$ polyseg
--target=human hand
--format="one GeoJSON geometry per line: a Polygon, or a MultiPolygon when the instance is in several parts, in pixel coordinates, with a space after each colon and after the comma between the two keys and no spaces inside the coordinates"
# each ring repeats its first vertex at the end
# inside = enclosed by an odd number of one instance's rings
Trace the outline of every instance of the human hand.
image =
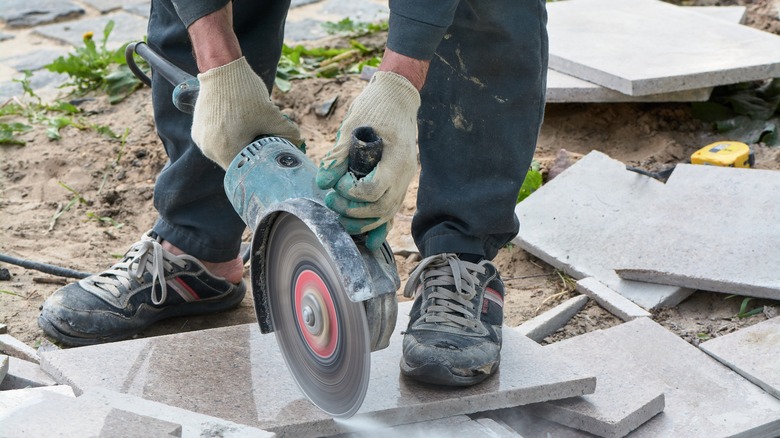
{"type": "Polygon", "coordinates": [[[299,147],[304,147],[304,142],[296,125],[283,115],[272,102],[264,82],[251,68],[244,57],[242,57],[225,65],[211,69],[198,75],[200,90],[195,106],[191,134],[194,141],[204,155],[226,170],[234,158],[243,148],[260,135],[272,135],[284,138],[299,147]]]}
{"type": "Polygon", "coordinates": [[[376,249],[382,244],[389,230],[388,224],[401,206],[409,184],[417,170],[416,123],[420,100],[419,91],[404,77],[393,72],[380,71],[375,73],[370,83],[352,104],[338,132],[335,145],[321,162],[316,179],[318,186],[323,189],[334,188],[325,198],[326,205],[341,215],[341,222],[351,235],[368,233],[366,245],[369,249],[376,249]],[[359,126],[370,126],[384,142],[382,157],[375,169],[359,180],[348,171],[348,155],[352,131],[359,126]]]}

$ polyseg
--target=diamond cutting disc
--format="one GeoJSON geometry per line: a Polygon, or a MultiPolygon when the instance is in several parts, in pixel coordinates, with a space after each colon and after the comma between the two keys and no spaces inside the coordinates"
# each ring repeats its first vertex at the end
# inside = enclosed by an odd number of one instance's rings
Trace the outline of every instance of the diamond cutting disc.
{"type": "Polygon", "coordinates": [[[363,303],[355,303],[349,300],[336,265],[312,230],[300,219],[293,214],[281,213],[272,226],[267,243],[266,271],[269,307],[278,344],[290,371],[301,390],[312,403],[330,415],[336,417],[350,417],[358,410],[364,399],[368,385],[370,369],[369,332],[363,303]]]}

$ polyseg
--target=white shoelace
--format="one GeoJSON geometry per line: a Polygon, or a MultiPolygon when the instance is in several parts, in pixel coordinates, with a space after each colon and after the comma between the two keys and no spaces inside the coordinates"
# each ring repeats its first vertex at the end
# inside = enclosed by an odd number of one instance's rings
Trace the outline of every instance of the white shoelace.
{"type": "Polygon", "coordinates": [[[158,241],[150,238],[144,238],[129,249],[122,260],[103,273],[84,279],[94,285],[109,292],[117,298],[121,296],[121,289],[128,290],[133,279],[139,281],[147,271],[152,273],[152,291],[151,296],[153,304],[158,305],[164,302],[167,297],[167,287],[165,279],[165,272],[173,269],[172,262],[181,267],[185,267],[185,262],[175,257],[166,260],[163,249],[158,241]],[[159,297],[156,285],[160,284],[159,297]]]}
{"type": "Polygon", "coordinates": [[[483,266],[461,260],[454,254],[441,254],[424,259],[409,276],[404,292],[405,297],[411,297],[416,292],[418,281],[420,285],[420,293],[430,288],[430,292],[424,295],[422,306],[423,317],[425,322],[446,324],[457,328],[461,327],[474,329],[478,327],[476,319],[474,306],[471,302],[477,292],[476,288],[478,284],[477,273],[482,274],[486,271],[483,266]]]}

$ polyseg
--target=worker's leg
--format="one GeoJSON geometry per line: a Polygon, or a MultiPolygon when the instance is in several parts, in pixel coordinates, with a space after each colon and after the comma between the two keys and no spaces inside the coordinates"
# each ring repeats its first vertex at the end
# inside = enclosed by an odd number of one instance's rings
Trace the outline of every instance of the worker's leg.
{"type": "Polygon", "coordinates": [[[424,258],[406,285],[417,294],[404,340],[401,367],[404,374],[426,382],[449,385],[468,385],[476,383],[495,373],[500,361],[504,287],[496,268],[489,260],[519,231],[514,209],[519,189],[532,159],[543,115],[547,60],[546,16],[544,0],[483,2],[478,0],[460,0],[455,19],[432,61],[426,84],[421,93],[422,103],[419,115],[419,139],[422,170],[418,194],[417,208],[412,227],[414,238],[424,258]]]}

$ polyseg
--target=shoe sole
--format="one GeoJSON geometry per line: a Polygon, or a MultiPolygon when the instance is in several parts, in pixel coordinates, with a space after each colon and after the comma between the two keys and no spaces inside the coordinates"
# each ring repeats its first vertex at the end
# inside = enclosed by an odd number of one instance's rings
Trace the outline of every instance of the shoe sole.
{"type": "Polygon", "coordinates": [[[400,365],[401,371],[403,375],[418,381],[425,383],[446,386],[460,386],[458,387],[471,386],[480,383],[489,377],[495,374],[498,369],[500,360],[495,362],[487,374],[478,374],[474,376],[463,376],[454,374],[449,368],[443,365],[434,363],[413,367],[409,365],[402,359],[400,365]]]}
{"type": "Polygon", "coordinates": [[[202,315],[217,313],[238,307],[245,297],[247,287],[242,287],[240,292],[226,297],[220,297],[219,301],[202,300],[195,302],[184,303],[174,307],[167,307],[158,312],[147,324],[125,333],[114,335],[95,337],[86,337],[64,332],[53,323],[41,315],[38,319],[38,323],[46,335],[67,346],[86,346],[119,341],[131,338],[159,321],[176,317],[202,315]]]}

